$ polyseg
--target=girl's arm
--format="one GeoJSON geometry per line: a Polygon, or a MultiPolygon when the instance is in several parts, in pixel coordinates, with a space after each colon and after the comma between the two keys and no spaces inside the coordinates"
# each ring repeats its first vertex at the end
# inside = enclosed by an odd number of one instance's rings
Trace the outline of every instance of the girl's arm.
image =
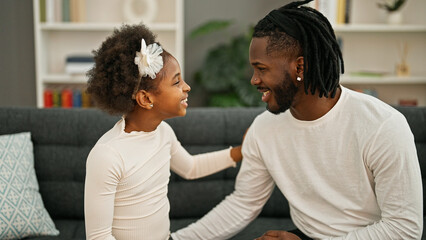
{"type": "Polygon", "coordinates": [[[88,240],[95,239],[106,239],[111,240],[115,239],[112,234],[112,226],[114,210],[114,202],[117,184],[119,183],[123,167],[121,160],[116,153],[116,152],[107,146],[103,145],[96,145],[89,154],[86,165],[86,175],[84,200],[86,236],[88,240]]]}
{"type": "MultiPolygon", "coordinates": [[[[231,147],[227,149],[206,153],[195,155],[194,156],[190,154],[182,147],[180,142],[177,139],[171,127],[167,124],[168,128],[170,132],[169,136],[172,136],[171,141],[171,169],[175,172],[182,177],[186,179],[194,179],[204,177],[220,171],[232,166],[232,167],[236,167],[236,162],[242,161],[241,146],[231,147]]],[[[245,136],[246,132],[243,138],[243,140],[245,136]]]]}
{"type": "Polygon", "coordinates": [[[172,234],[172,238],[178,240],[196,240],[201,239],[205,240],[224,239],[229,239],[239,232],[244,228],[259,215],[264,205],[271,195],[275,186],[274,182],[260,154],[253,131],[249,131],[243,147],[244,160],[241,165],[241,167],[236,179],[234,192],[226,197],[223,201],[203,217],[196,222],[172,234]]]}
{"type": "Polygon", "coordinates": [[[171,169],[175,172],[182,177],[186,179],[194,179],[203,177],[220,171],[229,167],[235,167],[236,163],[231,156],[232,150],[233,148],[201,154],[196,155],[192,156],[183,148],[178,141],[173,153],[172,151],[171,162],[171,169]]]}

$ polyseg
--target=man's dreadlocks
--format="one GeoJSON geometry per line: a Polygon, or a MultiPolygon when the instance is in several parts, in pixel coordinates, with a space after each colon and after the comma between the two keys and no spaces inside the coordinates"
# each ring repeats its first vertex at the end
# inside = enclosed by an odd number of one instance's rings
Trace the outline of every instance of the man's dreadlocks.
{"type": "Polygon", "coordinates": [[[253,37],[269,37],[267,51],[281,52],[299,56],[303,54],[304,60],[304,90],[307,95],[309,90],[314,95],[317,89],[319,92],[319,96],[334,97],[339,84],[340,71],[344,73],[344,64],[341,51],[330,23],[324,15],[314,9],[303,5],[313,0],[311,0],[293,2],[271,12],[264,18],[258,22],[254,29],[253,37]]]}

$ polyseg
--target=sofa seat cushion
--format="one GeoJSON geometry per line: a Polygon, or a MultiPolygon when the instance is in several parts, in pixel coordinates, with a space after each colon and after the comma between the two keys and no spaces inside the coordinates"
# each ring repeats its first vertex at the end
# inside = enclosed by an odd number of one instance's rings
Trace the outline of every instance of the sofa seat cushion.
{"type": "MultiPolygon", "coordinates": [[[[252,222],[244,229],[234,237],[230,238],[232,240],[242,240],[253,239],[262,235],[269,230],[292,230],[296,228],[290,218],[275,218],[263,217],[259,217],[252,222]]],[[[189,224],[193,223],[198,219],[192,218],[185,218],[183,219],[171,219],[171,231],[174,232],[189,225],[189,224]]]]}
{"type": "Polygon", "coordinates": [[[66,220],[60,219],[62,220],[54,220],[54,222],[56,226],[60,233],[60,235],[59,236],[51,237],[44,237],[30,238],[28,239],[35,240],[84,240],[86,239],[85,234],[85,225],[84,220],[66,220]]]}

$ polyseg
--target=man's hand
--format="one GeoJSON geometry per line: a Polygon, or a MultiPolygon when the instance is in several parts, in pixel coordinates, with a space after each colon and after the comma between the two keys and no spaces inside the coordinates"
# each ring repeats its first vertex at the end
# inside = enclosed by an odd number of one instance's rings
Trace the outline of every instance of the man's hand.
{"type": "Polygon", "coordinates": [[[256,240],[302,240],[298,236],[292,233],[284,231],[272,230],[270,230],[260,237],[255,239],[256,240]]]}

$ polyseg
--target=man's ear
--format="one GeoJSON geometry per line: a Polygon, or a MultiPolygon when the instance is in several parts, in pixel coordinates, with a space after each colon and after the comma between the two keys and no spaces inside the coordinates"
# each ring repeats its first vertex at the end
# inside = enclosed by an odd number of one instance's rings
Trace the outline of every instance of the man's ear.
{"type": "Polygon", "coordinates": [[[301,56],[296,59],[296,71],[297,75],[303,78],[304,68],[304,58],[301,56]]]}
{"type": "Polygon", "coordinates": [[[137,92],[135,96],[136,103],[141,107],[147,109],[151,109],[153,104],[152,97],[150,93],[144,90],[141,90],[137,92]]]}

